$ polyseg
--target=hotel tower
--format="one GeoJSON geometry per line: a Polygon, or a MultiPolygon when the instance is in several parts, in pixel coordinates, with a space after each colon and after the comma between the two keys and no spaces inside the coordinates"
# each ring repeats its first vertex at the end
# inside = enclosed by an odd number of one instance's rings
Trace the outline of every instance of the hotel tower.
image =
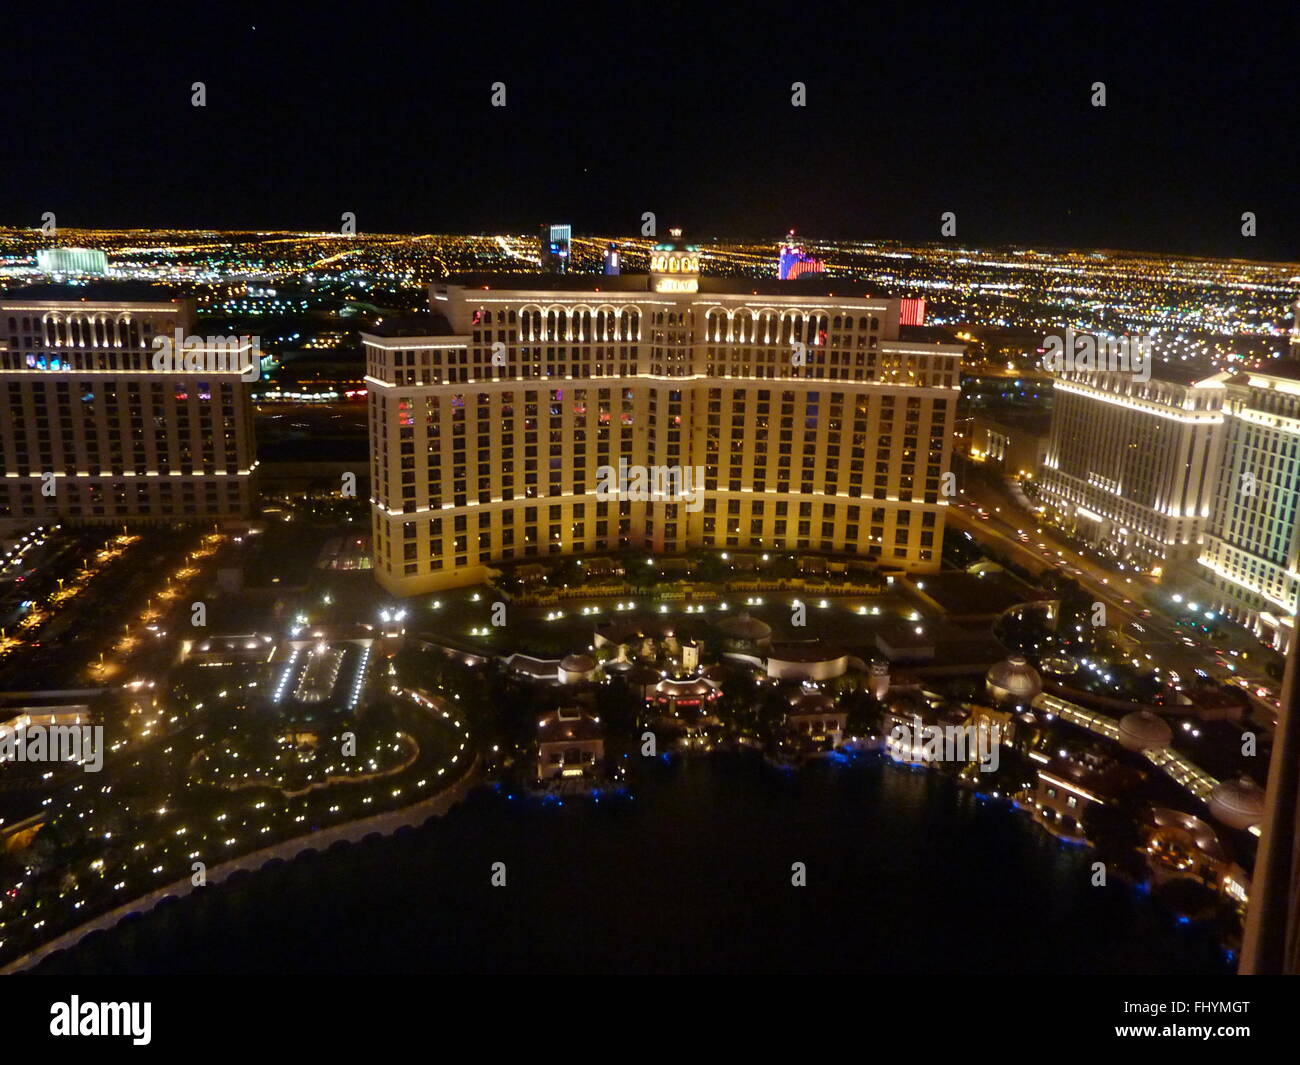
{"type": "Polygon", "coordinates": [[[481,582],[495,563],[640,549],[664,555],[700,548],[824,552],[876,559],[884,568],[923,573],[938,571],[947,499],[941,492],[950,457],[962,347],[900,340],[900,317],[915,315],[914,301],[866,297],[856,283],[819,277],[796,281],[701,278],[699,250],[674,237],[650,250],[648,275],[457,275],[430,286],[431,314],[382,322],[364,336],[370,394],[373,535],[376,577],[392,594],[408,595],[481,582]],[[651,491],[627,490],[641,473],[651,491]]]}
{"type": "Polygon", "coordinates": [[[252,411],[246,376],[256,373],[250,345],[211,353],[195,349],[196,360],[216,368],[200,372],[154,369],[155,339],[189,335],[194,327],[194,303],[146,285],[102,282],[84,286],[40,285],[0,297],[0,384],[9,415],[0,425],[0,532],[53,520],[81,523],[206,520],[246,515],[252,504],[251,477],[255,463],[252,411]]]}
{"type": "Polygon", "coordinates": [[[1038,485],[1042,500],[1052,507],[1063,525],[1082,540],[1136,568],[1156,572],[1196,559],[1211,510],[1222,445],[1224,385],[1174,366],[1157,363],[1148,381],[1122,371],[1106,369],[1066,370],[1055,375],[1051,434],[1038,485]]]}

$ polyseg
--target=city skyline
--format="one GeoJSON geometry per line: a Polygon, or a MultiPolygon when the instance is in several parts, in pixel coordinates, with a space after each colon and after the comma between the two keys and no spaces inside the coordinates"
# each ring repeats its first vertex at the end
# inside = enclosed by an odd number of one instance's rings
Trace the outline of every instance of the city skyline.
{"type": "MultiPolygon", "coordinates": [[[[334,976],[368,1018],[410,1010],[367,974],[571,976],[780,973],[881,976],[905,993],[929,975],[1013,987],[1086,973],[1107,979],[998,1023],[1009,1050],[1055,1037],[1245,1039],[1286,1023],[1254,980],[1179,988],[1178,978],[1300,973],[1300,222],[1295,211],[1294,54],[1300,10],[863,6],[560,8],[505,4],[270,9],[255,0],[151,9],[50,0],[14,11],[5,109],[11,156],[0,182],[0,973],[53,976],[15,1030],[172,1044],[187,974],[275,974],[285,989],[280,1024],[314,976],[334,976]],[[97,1003],[88,976],[149,976],[97,1003]]],[[[212,996],[203,1008],[243,1032],[239,990],[212,996]]]]}
{"type": "MultiPolygon", "coordinates": [[[[113,180],[86,184],[69,168],[46,165],[10,170],[5,221],[38,223],[47,210],[73,224],[330,228],[349,210],[364,231],[477,231],[498,226],[525,232],[547,217],[590,218],[592,230],[635,233],[646,210],[694,232],[781,233],[790,226],[861,239],[937,240],[945,211],[957,215],[957,236],[976,245],[1034,242],[1057,247],[1115,247],[1300,260],[1287,176],[1300,164],[1294,139],[1286,136],[1285,80],[1296,14],[1240,21],[1214,41],[1220,61],[1199,67],[1185,62],[1204,42],[1205,23],[1192,11],[1169,14],[1078,9],[1050,22],[985,9],[962,20],[961,34],[927,33],[925,19],[903,7],[818,14],[815,5],[750,20],[674,8],[581,17],[503,6],[499,33],[466,27],[465,47],[444,47],[437,16],[406,18],[400,34],[383,24],[302,20],[233,3],[191,28],[180,16],[78,11],[79,34],[61,35],[61,70],[93,64],[93,51],[156,41],[149,60],[101,104],[107,125],[89,124],[81,147],[113,180]],[[643,148],[637,122],[648,132],[680,106],[697,118],[674,124],[664,147],[643,148]],[[165,137],[141,147],[109,130],[147,115],[165,137]],[[1243,166],[1231,145],[1245,125],[1262,131],[1259,165],[1243,166]],[[199,28],[221,46],[219,65],[190,36],[199,28]],[[186,171],[185,181],[157,180],[169,158],[186,171]],[[576,150],[583,130],[597,130],[594,152],[576,150]],[[1257,236],[1243,238],[1241,214],[1256,215],[1257,236]],[[806,201],[799,220],[772,207],[806,201]],[[1106,85],[1105,107],[1092,104],[1097,82],[1106,85]],[[492,106],[497,83],[505,87],[504,106],[492,106]],[[366,165],[339,168],[349,152],[366,165]],[[205,106],[190,102],[201,81],[205,106]],[[1014,39],[1014,58],[997,59],[1014,39]]],[[[10,86],[17,135],[74,124],[84,104],[75,79],[43,78],[10,86]]],[[[52,39],[70,4],[30,8],[15,25],[17,47],[52,39]]]]}

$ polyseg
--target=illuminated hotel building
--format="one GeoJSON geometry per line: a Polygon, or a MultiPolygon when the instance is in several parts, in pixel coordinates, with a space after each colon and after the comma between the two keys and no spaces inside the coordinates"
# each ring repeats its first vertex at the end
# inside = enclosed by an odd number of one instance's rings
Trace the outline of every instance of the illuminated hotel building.
{"type": "Polygon", "coordinates": [[[64,247],[37,250],[37,267],[43,272],[49,274],[63,274],[105,276],[108,272],[107,255],[102,250],[64,247]]]}
{"type": "Polygon", "coordinates": [[[154,370],[154,337],[190,334],[194,327],[194,304],[149,286],[104,282],[83,286],[39,285],[0,296],[0,388],[7,415],[0,424],[0,531],[54,518],[71,523],[215,519],[249,513],[255,452],[250,394],[240,372],[253,357],[248,342],[204,365],[230,364],[230,369],[199,373],[154,370]]]}
{"type": "Polygon", "coordinates": [[[803,246],[796,239],[792,229],[780,249],[778,261],[778,277],[783,280],[795,279],[808,274],[825,272],[824,264],[818,259],[808,256],[803,246]]]}
{"type": "Polygon", "coordinates": [[[1216,482],[1212,517],[1207,526],[1199,561],[1211,590],[1209,606],[1225,614],[1279,649],[1287,650],[1292,642],[1300,581],[1297,512],[1300,501],[1300,363],[1283,361],[1264,371],[1219,375],[1211,379],[1226,390],[1223,456],[1216,482]]]}
{"type": "Polygon", "coordinates": [[[572,236],[572,227],[567,224],[542,225],[540,233],[540,259],[541,267],[545,272],[566,273],[569,266],[572,236]]]}
{"type": "Polygon", "coordinates": [[[696,548],[776,549],[854,554],[902,571],[933,572],[939,568],[945,505],[940,479],[948,469],[962,348],[899,340],[900,300],[851,295],[851,282],[701,278],[698,251],[676,239],[651,250],[649,275],[464,275],[430,285],[433,316],[384,323],[364,335],[369,375],[375,572],[383,587],[399,596],[481,582],[492,563],[635,548],[670,554],[696,548]],[[635,498],[598,493],[603,469],[618,468],[621,459],[632,467],[700,470],[702,487],[635,498]]]}
{"type": "Polygon", "coordinates": [[[1178,561],[1195,559],[1211,508],[1222,437],[1224,389],[1218,379],[1200,380],[1179,368],[1156,364],[1150,380],[1140,381],[1132,373],[1110,370],[1066,370],[1055,377],[1051,434],[1038,482],[1042,500],[1060,513],[1063,523],[1079,537],[1121,560],[1145,570],[1158,570],[1178,561]]]}
{"type": "MultiPolygon", "coordinates": [[[[1300,851],[1295,844],[1300,837],[1300,667],[1292,660],[1284,683],[1269,769],[1261,842],[1254,870],[1239,972],[1250,975],[1300,974],[1300,851]]],[[[1296,439],[1300,426],[1296,401],[1300,389],[1300,300],[1296,300],[1290,362],[1274,368],[1268,374],[1245,375],[1246,395],[1254,402],[1237,430],[1239,458],[1255,452],[1254,458],[1276,468],[1271,481],[1279,501],[1288,509],[1286,578],[1280,602],[1264,593],[1259,585],[1241,590],[1269,602],[1275,608],[1260,612],[1259,619],[1264,624],[1275,618],[1274,643],[1286,646],[1290,655],[1300,654],[1293,638],[1296,600],[1295,487],[1286,493],[1276,479],[1285,470],[1294,486],[1296,439]]],[[[1255,516],[1264,509],[1257,494],[1242,501],[1251,505],[1239,517],[1255,516]]],[[[1277,564],[1270,561],[1268,571],[1276,578],[1277,564]]]]}

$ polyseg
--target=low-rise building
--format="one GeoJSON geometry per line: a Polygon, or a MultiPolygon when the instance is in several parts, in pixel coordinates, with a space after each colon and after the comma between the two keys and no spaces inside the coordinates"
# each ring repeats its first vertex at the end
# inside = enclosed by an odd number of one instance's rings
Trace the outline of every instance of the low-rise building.
{"type": "Polygon", "coordinates": [[[1091,750],[1063,750],[1055,753],[1038,769],[1036,784],[1031,803],[1034,819],[1046,829],[1061,838],[1081,842],[1084,838],[1082,819],[1086,809],[1091,805],[1112,803],[1139,784],[1141,777],[1136,771],[1105,754],[1091,750]]]}
{"type": "Polygon", "coordinates": [[[786,715],[786,722],[797,735],[819,746],[830,748],[838,747],[842,743],[847,720],[847,712],[837,705],[831,697],[817,691],[804,688],[789,697],[790,708],[786,715]]]}
{"type": "Polygon", "coordinates": [[[970,458],[999,470],[1006,476],[1026,480],[1035,478],[1047,455],[1050,435],[1050,415],[1041,414],[977,412],[971,419],[968,452],[970,458]]]}
{"type": "Polygon", "coordinates": [[[766,670],[768,677],[778,680],[791,680],[820,682],[843,677],[849,666],[849,656],[844,650],[817,640],[797,643],[781,643],[772,645],[766,659],[766,670]]]}
{"type": "Polygon", "coordinates": [[[598,718],[577,707],[563,707],[540,717],[538,724],[538,779],[543,781],[558,777],[589,777],[595,774],[604,758],[603,729],[598,718]]]}

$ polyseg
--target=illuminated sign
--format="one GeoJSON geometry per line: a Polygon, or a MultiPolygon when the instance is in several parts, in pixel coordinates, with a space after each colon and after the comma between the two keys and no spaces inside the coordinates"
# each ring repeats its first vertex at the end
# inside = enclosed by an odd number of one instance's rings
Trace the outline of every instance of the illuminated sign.
{"type": "Polygon", "coordinates": [[[694,293],[698,292],[699,281],[697,277],[660,277],[655,280],[654,291],[658,293],[694,293]]]}
{"type": "Polygon", "coordinates": [[[925,316],[925,300],[918,298],[902,298],[900,302],[900,325],[924,326],[925,316]]]}

